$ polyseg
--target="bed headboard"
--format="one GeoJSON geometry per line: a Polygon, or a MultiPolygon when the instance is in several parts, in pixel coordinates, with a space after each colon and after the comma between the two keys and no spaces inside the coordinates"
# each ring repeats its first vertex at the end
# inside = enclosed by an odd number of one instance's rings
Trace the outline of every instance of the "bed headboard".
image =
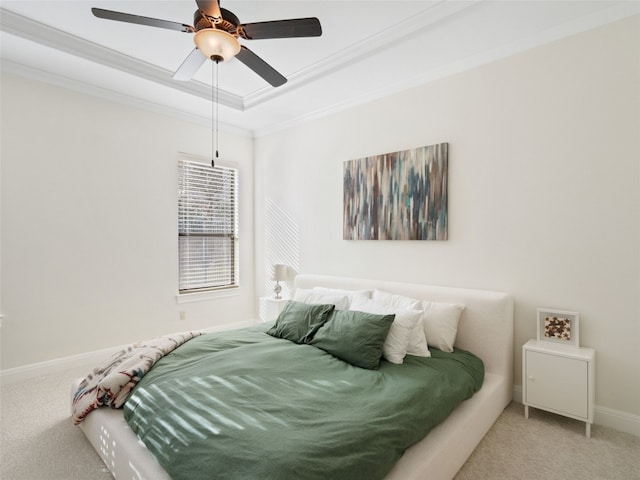
{"type": "Polygon", "coordinates": [[[418,299],[449,303],[461,303],[466,307],[461,316],[455,346],[472,352],[483,360],[487,372],[505,376],[509,385],[513,385],[513,298],[508,294],[499,292],[386,281],[308,274],[300,274],[295,277],[294,288],[312,288],[316,286],[333,288],[354,289],[377,289],[418,299]]]}

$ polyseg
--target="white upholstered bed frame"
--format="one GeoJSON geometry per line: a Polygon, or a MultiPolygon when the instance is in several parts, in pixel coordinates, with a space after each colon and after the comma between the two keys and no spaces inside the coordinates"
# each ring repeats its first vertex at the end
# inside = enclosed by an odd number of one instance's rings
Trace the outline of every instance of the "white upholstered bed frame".
{"type": "MultiPolygon", "coordinates": [[[[483,360],[486,372],[483,386],[475,395],[458,406],[446,420],[435,428],[422,440],[409,448],[384,480],[451,480],[512,398],[513,378],[513,301],[510,295],[498,292],[383,281],[305,274],[300,274],[295,279],[295,288],[311,288],[315,286],[350,289],[378,289],[419,299],[451,303],[463,303],[466,307],[461,316],[455,346],[471,351],[483,360]]],[[[89,414],[80,427],[102,459],[117,480],[171,480],[168,475],[130,429],[123,418],[122,411],[103,408],[89,414]]]]}

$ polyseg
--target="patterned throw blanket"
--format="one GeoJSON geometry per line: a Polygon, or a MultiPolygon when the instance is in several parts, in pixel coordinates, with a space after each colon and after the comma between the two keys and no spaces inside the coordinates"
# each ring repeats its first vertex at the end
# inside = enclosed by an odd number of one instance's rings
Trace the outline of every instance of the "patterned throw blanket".
{"type": "Polygon", "coordinates": [[[93,410],[101,406],[108,406],[112,408],[120,408],[134,387],[159,359],[189,340],[202,334],[205,332],[184,332],[169,335],[131,345],[116,353],[106,362],[92,371],[80,384],[73,398],[72,405],[72,419],[74,424],[78,425],[93,410]]]}

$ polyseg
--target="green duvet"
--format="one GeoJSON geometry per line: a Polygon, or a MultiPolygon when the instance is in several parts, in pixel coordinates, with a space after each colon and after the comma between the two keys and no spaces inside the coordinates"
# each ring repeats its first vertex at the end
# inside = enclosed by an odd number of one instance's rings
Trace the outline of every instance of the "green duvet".
{"type": "Polygon", "coordinates": [[[201,336],[190,341],[160,360],[135,388],[124,407],[124,415],[127,422],[174,480],[367,480],[382,479],[407,448],[422,438],[460,403],[480,388],[484,375],[482,362],[472,354],[459,350],[449,353],[432,350],[432,359],[407,356],[402,366],[382,361],[377,371],[358,368],[311,345],[301,345],[265,334],[266,325],[201,336]]]}

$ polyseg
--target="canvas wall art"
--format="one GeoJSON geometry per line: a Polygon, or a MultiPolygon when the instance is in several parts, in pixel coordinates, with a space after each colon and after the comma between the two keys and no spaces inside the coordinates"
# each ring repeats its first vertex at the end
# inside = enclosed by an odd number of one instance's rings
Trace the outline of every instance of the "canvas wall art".
{"type": "Polygon", "coordinates": [[[447,194],[448,142],[434,145],[353,160],[344,162],[343,191],[344,216],[343,221],[343,239],[348,240],[447,240],[447,194]]]}

